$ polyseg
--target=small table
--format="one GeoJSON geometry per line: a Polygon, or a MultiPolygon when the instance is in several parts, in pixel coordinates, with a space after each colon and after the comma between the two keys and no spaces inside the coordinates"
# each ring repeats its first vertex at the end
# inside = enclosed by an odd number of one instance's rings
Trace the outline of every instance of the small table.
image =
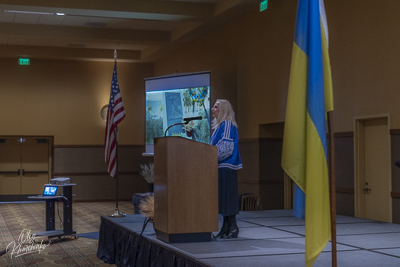
{"type": "Polygon", "coordinates": [[[46,236],[50,239],[51,238],[72,235],[76,238],[76,231],[72,229],[72,186],[77,184],[65,184],[61,185],[53,184],[45,184],[51,186],[63,187],[63,195],[49,196],[32,196],[27,198],[33,199],[44,200],[46,201],[46,231],[36,233],[35,236],[46,236]],[[55,200],[63,200],[63,230],[55,230],[55,200]]]}

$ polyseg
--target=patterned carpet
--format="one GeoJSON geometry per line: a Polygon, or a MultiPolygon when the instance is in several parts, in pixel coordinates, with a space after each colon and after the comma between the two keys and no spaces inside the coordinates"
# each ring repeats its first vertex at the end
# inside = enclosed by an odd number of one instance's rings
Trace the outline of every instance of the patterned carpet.
{"type": "MultiPolygon", "coordinates": [[[[0,266],[17,267],[30,266],[34,267],[41,266],[64,266],[68,267],[83,266],[113,266],[104,263],[96,257],[98,240],[89,238],[79,237],[79,234],[98,232],[100,225],[100,216],[111,214],[115,211],[115,202],[107,202],[73,203],[73,229],[77,231],[78,239],[72,236],[52,239],[50,245],[46,237],[36,237],[34,243],[29,235],[46,230],[45,217],[45,202],[37,202],[35,203],[0,203],[0,250],[4,249],[11,243],[16,245],[21,244],[20,249],[18,253],[11,254],[11,251],[0,257],[0,266]]],[[[125,201],[119,203],[119,211],[128,214],[133,214],[133,202],[125,201]]],[[[62,229],[62,224],[58,214],[62,219],[63,213],[63,207],[62,203],[56,203],[56,229],[62,229]]],[[[12,244],[9,248],[15,247],[12,244]]]]}

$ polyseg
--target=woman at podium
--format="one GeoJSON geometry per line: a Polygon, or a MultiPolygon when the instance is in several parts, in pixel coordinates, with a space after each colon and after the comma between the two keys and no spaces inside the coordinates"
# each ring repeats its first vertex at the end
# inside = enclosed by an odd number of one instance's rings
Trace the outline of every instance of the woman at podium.
{"type": "Polygon", "coordinates": [[[217,237],[222,238],[236,238],[240,232],[236,222],[236,216],[239,212],[238,199],[238,193],[237,170],[242,168],[242,165],[238,145],[239,136],[238,135],[237,124],[235,120],[235,114],[231,105],[227,100],[222,99],[218,99],[212,109],[212,113],[213,119],[212,123],[213,135],[212,133],[210,144],[218,147],[218,188],[219,212],[223,217],[223,225],[217,237]]]}

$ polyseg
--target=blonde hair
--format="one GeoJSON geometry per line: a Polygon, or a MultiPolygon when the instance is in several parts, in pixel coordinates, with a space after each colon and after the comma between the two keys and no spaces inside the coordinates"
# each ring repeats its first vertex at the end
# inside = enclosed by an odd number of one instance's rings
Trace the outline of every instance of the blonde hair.
{"type": "Polygon", "coordinates": [[[232,106],[228,100],[222,99],[217,99],[216,102],[217,103],[218,101],[219,105],[219,110],[218,117],[213,119],[212,124],[212,129],[216,129],[222,122],[226,120],[231,121],[234,126],[237,127],[238,127],[236,122],[235,119],[235,113],[233,110],[232,106]]]}

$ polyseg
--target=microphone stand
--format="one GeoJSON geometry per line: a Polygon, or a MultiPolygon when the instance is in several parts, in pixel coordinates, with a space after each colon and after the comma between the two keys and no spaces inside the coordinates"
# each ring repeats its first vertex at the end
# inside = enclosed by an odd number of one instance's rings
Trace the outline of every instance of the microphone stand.
{"type": "Polygon", "coordinates": [[[167,132],[171,127],[179,125],[185,125],[189,123],[189,121],[188,121],[181,123],[177,123],[173,124],[166,129],[164,134],[164,138],[166,136],[167,132]]]}

